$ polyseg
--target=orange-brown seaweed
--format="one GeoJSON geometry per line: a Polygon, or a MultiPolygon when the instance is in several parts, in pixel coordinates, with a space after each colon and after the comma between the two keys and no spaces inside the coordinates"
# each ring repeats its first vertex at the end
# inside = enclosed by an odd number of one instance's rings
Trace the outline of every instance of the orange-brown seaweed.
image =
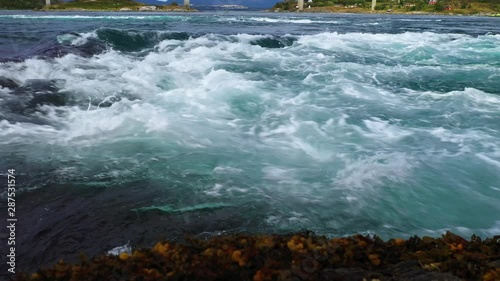
{"type": "Polygon", "coordinates": [[[189,239],[184,243],[159,242],[151,249],[136,249],[132,254],[124,253],[117,256],[98,256],[91,260],[83,259],[79,264],[71,265],[61,261],[52,267],[41,269],[31,275],[19,274],[16,279],[20,281],[30,280],[35,281],[132,280],[136,281],[163,280],[252,280],[256,281],[275,280],[474,280],[493,281],[500,280],[500,235],[483,240],[475,236],[468,241],[458,236],[448,232],[440,238],[424,237],[412,237],[406,240],[400,238],[384,241],[379,238],[358,235],[349,237],[331,239],[308,232],[289,235],[247,235],[243,234],[213,237],[207,240],[189,239]]]}

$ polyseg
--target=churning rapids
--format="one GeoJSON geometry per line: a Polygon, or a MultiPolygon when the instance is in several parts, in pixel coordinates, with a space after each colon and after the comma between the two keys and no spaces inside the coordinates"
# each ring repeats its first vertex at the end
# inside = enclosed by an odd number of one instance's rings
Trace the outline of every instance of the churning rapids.
{"type": "MultiPolygon", "coordinates": [[[[407,237],[414,234],[436,236],[448,229],[462,235],[492,236],[500,233],[500,18],[375,15],[327,15],[247,13],[153,14],[115,13],[27,13],[0,13],[0,174],[6,183],[6,169],[16,169],[18,180],[17,208],[20,268],[31,269],[83,251],[91,256],[127,243],[146,246],[161,238],[181,239],[183,233],[205,236],[226,232],[286,232],[306,229],[329,235],[360,233],[407,237]]],[[[1,212],[5,217],[6,203],[2,199],[1,212]]]]}

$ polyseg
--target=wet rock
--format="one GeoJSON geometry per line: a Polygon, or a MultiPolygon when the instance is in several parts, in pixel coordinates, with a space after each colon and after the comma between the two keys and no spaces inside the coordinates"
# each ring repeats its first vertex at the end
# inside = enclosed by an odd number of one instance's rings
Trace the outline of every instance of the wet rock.
{"type": "Polygon", "coordinates": [[[497,261],[490,262],[488,265],[493,268],[500,268],[500,260],[495,260],[497,261]]]}
{"type": "Polygon", "coordinates": [[[461,281],[461,279],[449,273],[433,272],[420,271],[419,274],[411,276],[407,276],[396,278],[394,278],[394,280],[401,281],[452,281],[461,281]]]}
{"type": "Polygon", "coordinates": [[[392,275],[396,277],[399,277],[407,275],[411,275],[415,274],[415,271],[421,271],[421,267],[419,262],[416,260],[411,260],[407,261],[400,262],[388,269],[388,271],[392,275]]]}
{"type": "Polygon", "coordinates": [[[393,277],[393,280],[397,280],[420,281],[434,280],[439,281],[457,281],[462,279],[448,273],[444,273],[431,271],[423,269],[418,261],[414,260],[410,260],[396,264],[391,268],[388,271],[392,273],[393,277]]]}
{"type": "Polygon", "coordinates": [[[463,238],[448,231],[447,231],[445,235],[443,235],[442,239],[445,243],[449,244],[453,244],[457,245],[462,244],[466,244],[467,242],[468,241],[463,238]]]}
{"type": "Polygon", "coordinates": [[[435,239],[433,238],[428,236],[424,236],[423,238],[422,236],[422,243],[425,245],[433,245],[435,243],[435,239]]]}
{"type": "Polygon", "coordinates": [[[333,281],[348,281],[371,280],[388,280],[388,276],[385,276],[380,273],[373,272],[360,268],[340,268],[334,269],[330,268],[328,269],[323,269],[319,275],[318,280],[333,281]]]}

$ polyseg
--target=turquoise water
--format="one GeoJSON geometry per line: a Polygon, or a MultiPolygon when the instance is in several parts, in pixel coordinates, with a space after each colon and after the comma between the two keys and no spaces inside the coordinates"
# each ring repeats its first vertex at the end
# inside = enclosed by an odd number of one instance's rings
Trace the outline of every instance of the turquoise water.
{"type": "Polygon", "coordinates": [[[421,16],[236,13],[166,14],[55,14],[27,13],[20,15],[0,14],[1,33],[0,96],[0,166],[15,168],[21,177],[19,200],[25,203],[25,220],[56,217],[65,223],[37,225],[28,233],[48,241],[61,234],[66,240],[79,233],[93,234],[66,248],[78,250],[96,242],[95,253],[125,244],[126,240],[146,244],[163,235],[176,238],[182,232],[215,234],[228,231],[263,232],[285,232],[306,229],[333,236],[360,233],[407,237],[414,234],[436,236],[448,229],[462,235],[492,236],[500,232],[500,19],[490,18],[421,16]]]}

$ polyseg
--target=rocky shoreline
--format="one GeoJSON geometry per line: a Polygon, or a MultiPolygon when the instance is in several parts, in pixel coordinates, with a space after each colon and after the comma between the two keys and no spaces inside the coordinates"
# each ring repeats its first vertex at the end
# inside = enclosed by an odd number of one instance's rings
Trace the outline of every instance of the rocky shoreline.
{"type": "Polygon", "coordinates": [[[409,15],[423,15],[430,16],[428,15],[441,16],[479,16],[496,17],[500,17],[500,13],[460,13],[449,11],[438,12],[418,11],[406,11],[387,9],[389,10],[371,10],[360,8],[348,8],[326,7],[315,7],[317,8],[312,8],[301,11],[288,11],[284,10],[274,9],[267,10],[267,12],[288,13],[318,13],[341,14],[386,14],[409,15]]]}
{"type": "Polygon", "coordinates": [[[148,9],[132,8],[110,9],[94,9],[72,8],[66,8],[62,9],[56,8],[50,8],[38,10],[34,10],[32,11],[49,12],[119,12],[123,13],[134,12],[200,12],[195,9],[188,9],[181,7],[170,7],[168,8],[148,9]]]}
{"type": "Polygon", "coordinates": [[[67,264],[62,260],[51,268],[41,269],[32,274],[18,274],[15,280],[21,281],[78,280],[250,280],[256,281],[275,280],[424,280],[450,281],[461,280],[474,280],[491,281],[500,280],[500,235],[485,239],[473,236],[468,240],[448,232],[440,238],[422,237],[412,237],[406,240],[398,238],[384,241],[379,238],[359,235],[348,237],[330,239],[307,231],[286,235],[250,235],[242,234],[213,237],[207,240],[187,238],[181,243],[159,242],[153,248],[132,250],[126,247],[114,255],[102,255],[89,260],[83,256],[78,264],[67,264]]]}
{"type": "MultiPolygon", "coordinates": [[[[295,11],[262,10],[263,12],[276,13],[316,13],[339,14],[384,14],[407,15],[443,16],[469,16],[500,17],[500,14],[485,13],[471,14],[450,13],[426,12],[415,11],[411,12],[391,11],[377,11],[361,10],[363,11],[355,10],[341,10],[319,9],[309,9],[301,12],[295,11]]],[[[110,12],[119,13],[142,12],[150,12],[154,13],[163,12],[204,12],[196,9],[174,8],[150,10],[142,10],[144,11],[129,9],[131,10],[103,9],[86,9],[76,8],[58,9],[50,8],[52,9],[28,10],[25,11],[42,12],[110,12]]],[[[9,11],[8,9],[3,11],[9,11]]]]}

